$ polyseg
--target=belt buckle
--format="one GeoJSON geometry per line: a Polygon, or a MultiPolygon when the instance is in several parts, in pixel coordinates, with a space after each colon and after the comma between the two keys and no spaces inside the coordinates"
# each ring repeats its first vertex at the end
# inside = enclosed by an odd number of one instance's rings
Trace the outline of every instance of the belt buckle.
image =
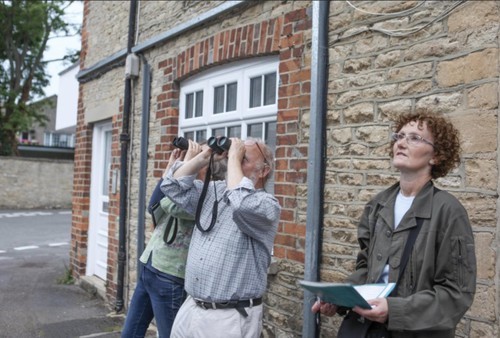
{"type": "Polygon", "coordinates": [[[195,298],[195,303],[200,307],[205,310],[207,310],[207,308],[204,301],[196,299],[195,298]]]}

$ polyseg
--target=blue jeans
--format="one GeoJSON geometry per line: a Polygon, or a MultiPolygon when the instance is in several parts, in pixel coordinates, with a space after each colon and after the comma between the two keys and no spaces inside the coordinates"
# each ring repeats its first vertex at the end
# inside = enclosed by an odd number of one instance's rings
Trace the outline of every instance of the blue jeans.
{"type": "Polygon", "coordinates": [[[144,337],[153,317],[156,319],[156,324],[160,338],[169,338],[172,326],[176,315],[186,296],[183,285],[158,274],[144,266],[143,266],[141,275],[139,279],[130,304],[123,329],[122,328],[121,338],[135,338],[144,337]]]}

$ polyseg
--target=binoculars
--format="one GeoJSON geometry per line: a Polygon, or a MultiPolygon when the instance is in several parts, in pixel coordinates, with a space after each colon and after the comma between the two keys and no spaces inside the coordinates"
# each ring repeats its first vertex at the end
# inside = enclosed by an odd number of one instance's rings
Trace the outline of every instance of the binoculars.
{"type": "MultiPolygon", "coordinates": [[[[212,136],[207,140],[207,144],[212,150],[218,154],[222,154],[225,151],[229,150],[231,144],[231,140],[227,137],[218,137],[212,136]]],[[[174,146],[182,150],[187,150],[189,146],[189,143],[187,139],[181,136],[179,137],[175,137],[172,142],[174,146]]]]}
{"type": "Polygon", "coordinates": [[[175,137],[172,142],[174,146],[182,150],[187,150],[189,146],[189,143],[187,139],[183,137],[175,137]]]}
{"type": "Polygon", "coordinates": [[[222,154],[224,151],[228,151],[231,145],[231,140],[227,137],[223,136],[218,138],[214,136],[213,136],[208,139],[207,143],[208,145],[212,150],[218,154],[222,154]]]}

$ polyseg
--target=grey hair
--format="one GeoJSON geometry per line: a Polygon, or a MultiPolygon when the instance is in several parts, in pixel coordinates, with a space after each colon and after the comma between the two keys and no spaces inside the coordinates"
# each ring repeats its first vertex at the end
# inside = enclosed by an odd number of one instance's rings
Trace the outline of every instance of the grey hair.
{"type": "Polygon", "coordinates": [[[226,178],[227,170],[227,165],[228,161],[226,157],[217,161],[213,161],[212,166],[212,175],[211,180],[216,180],[214,181],[223,180],[226,178]]]}
{"type": "Polygon", "coordinates": [[[275,166],[274,155],[273,150],[262,140],[263,139],[250,137],[246,139],[249,140],[256,142],[259,146],[267,162],[270,169],[269,173],[268,174],[265,178],[264,180],[264,184],[267,182],[268,178],[272,177],[274,170],[275,166]]]}

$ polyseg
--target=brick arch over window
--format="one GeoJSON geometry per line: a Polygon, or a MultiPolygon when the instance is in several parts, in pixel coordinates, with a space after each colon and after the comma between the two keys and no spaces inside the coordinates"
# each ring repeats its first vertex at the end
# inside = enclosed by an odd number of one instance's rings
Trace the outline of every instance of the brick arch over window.
{"type": "Polygon", "coordinates": [[[306,9],[300,9],[276,18],[222,31],[208,38],[195,43],[175,56],[159,62],[158,68],[164,75],[166,80],[161,93],[157,96],[156,117],[162,127],[161,141],[155,149],[154,177],[161,177],[166,162],[172,149],[171,140],[178,135],[179,111],[179,89],[178,82],[211,67],[249,58],[270,55],[279,55],[279,89],[277,121],[275,192],[283,208],[280,229],[295,229],[291,234],[278,234],[276,241],[275,255],[303,262],[304,258],[303,248],[292,243],[301,243],[305,235],[305,224],[297,224],[296,213],[296,203],[297,184],[306,184],[306,174],[304,169],[307,165],[307,144],[299,145],[298,126],[301,112],[309,110],[310,100],[310,69],[309,58],[305,56],[306,40],[310,39],[311,20],[306,9]],[[288,157],[295,153],[303,153],[303,158],[291,160],[288,157]]]}

